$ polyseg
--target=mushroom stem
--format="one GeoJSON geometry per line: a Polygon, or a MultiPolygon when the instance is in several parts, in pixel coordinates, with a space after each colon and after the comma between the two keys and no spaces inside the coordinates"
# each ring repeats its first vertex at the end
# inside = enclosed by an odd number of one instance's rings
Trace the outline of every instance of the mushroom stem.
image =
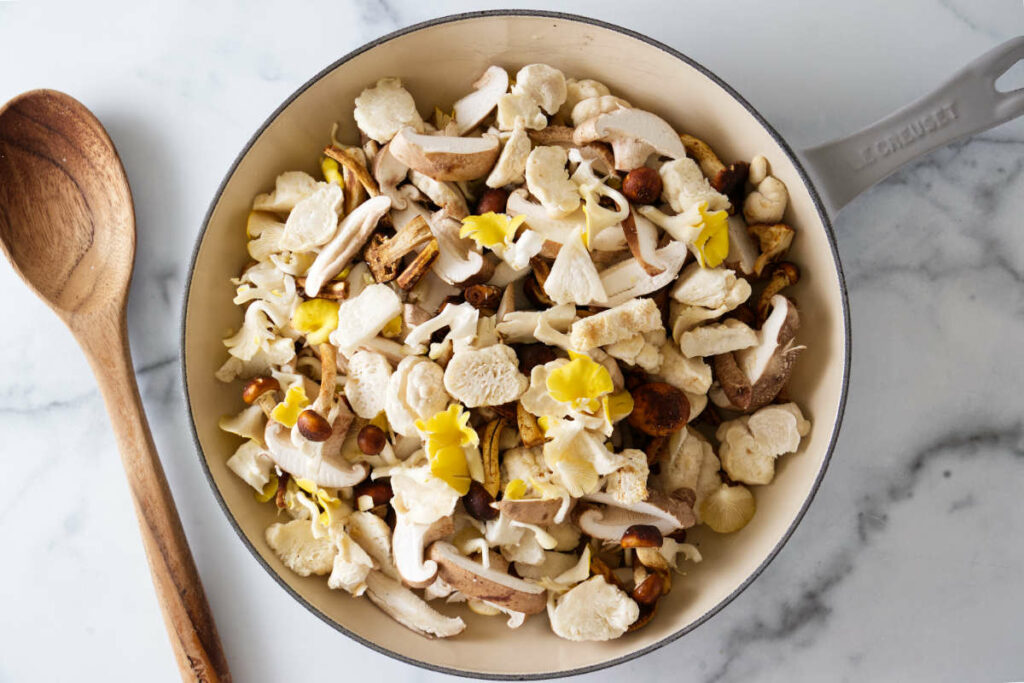
{"type": "Polygon", "coordinates": [[[332,405],[336,388],[337,362],[337,351],[332,344],[325,342],[318,346],[321,363],[321,382],[318,395],[312,407],[317,412],[325,415],[329,412],[332,405]]]}
{"type": "Polygon", "coordinates": [[[377,282],[387,282],[394,278],[397,273],[395,267],[404,256],[434,238],[427,221],[421,216],[415,216],[391,238],[372,245],[365,250],[364,257],[377,282]]]}
{"type": "Polygon", "coordinates": [[[324,148],[324,154],[328,157],[333,159],[350,171],[364,188],[371,197],[375,197],[381,194],[379,186],[364,164],[351,151],[332,145],[324,148]]]}
{"type": "Polygon", "coordinates": [[[434,262],[440,256],[439,245],[437,239],[431,239],[416,257],[396,279],[396,283],[402,290],[407,291],[412,289],[426,273],[434,262]]]}

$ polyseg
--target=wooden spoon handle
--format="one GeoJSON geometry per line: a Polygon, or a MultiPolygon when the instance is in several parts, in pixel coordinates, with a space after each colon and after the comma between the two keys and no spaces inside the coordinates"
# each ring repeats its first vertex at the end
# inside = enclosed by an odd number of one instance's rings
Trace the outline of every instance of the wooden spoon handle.
{"type": "Polygon", "coordinates": [[[214,621],[149,429],[136,383],[123,315],[110,317],[98,316],[94,323],[80,328],[79,337],[96,377],[112,423],[128,481],[158,599],[183,680],[193,683],[229,683],[231,678],[214,621]]]}

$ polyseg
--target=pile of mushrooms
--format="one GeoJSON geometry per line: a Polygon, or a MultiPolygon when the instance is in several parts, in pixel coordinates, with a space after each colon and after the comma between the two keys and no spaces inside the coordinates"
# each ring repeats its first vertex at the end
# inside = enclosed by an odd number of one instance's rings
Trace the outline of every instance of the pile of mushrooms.
{"type": "Polygon", "coordinates": [[[801,352],[797,302],[790,295],[801,274],[787,256],[797,233],[786,221],[788,190],[763,156],[724,163],[707,143],[613,93],[598,80],[569,78],[551,65],[529,64],[514,73],[494,64],[454,103],[436,103],[429,118],[398,78],[383,78],[357,96],[353,115],[361,137],[357,145],[331,140],[320,160],[322,180],[297,170],[279,175],[272,191],[256,197],[246,228],[251,264],[232,282],[245,322],[224,341],[230,357],[216,374],[223,382],[242,380],[242,412],[222,418],[220,428],[244,440],[226,464],[282,517],[266,530],[266,544],[284,566],[302,576],[326,576],[330,588],[368,598],[396,621],[426,637],[454,637],[466,629],[470,613],[445,614],[461,602],[480,618],[504,614],[511,629],[544,612],[555,635],[572,640],[607,640],[644,627],[689,562],[702,562],[701,535],[740,532],[756,514],[756,487],[771,483],[779,457],[798,451],[812,427],[787,390],[801,352]]]}

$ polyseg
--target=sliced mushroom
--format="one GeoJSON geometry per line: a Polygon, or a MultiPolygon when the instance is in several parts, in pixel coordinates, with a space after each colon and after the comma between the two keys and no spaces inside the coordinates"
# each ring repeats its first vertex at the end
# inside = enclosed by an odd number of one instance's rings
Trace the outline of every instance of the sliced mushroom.
{"type": "MultiPolygon", "coordinates": [[[[547,211],[541,204],[529,200],[526,188],[519,188],[509,195],[506,211],[510,215],[524,215],[526,225],[531,229],[543,235],[546,239],[559,245],[570,236],[575,228],[585,228],[585,218],[580,211],[567,216],[559,218],[550,216],[547,211]]],[[[545,257],[553,258],[555,254],[541,252],[545,257]]]]}
{"type": "Polygon", "coordinates": [[[367,589],[366,596],[383,611],[404,626],[415,632],[427,637],[450,637],[462,632],[465,628],[465,623],[460,617],[449,617],[438,612],[413,592],[393,579],[378,571],[371,571],[366,579],[367,589]]]}
{"type": "Polygon", "coordinates": [[[425,174],[412,169],[409,176],[413,185],[424,193],[432,202],[443,210],[445,214],[457,220],[460,220],[470,214],[464,197],[455,186],[449,183],[436,180],[425,174]]]}
{"type": "Polygon", "coordinates": [[[577,524],[583,532],[594,538],[618,542],[629,527],[635,525],[647,525],[655,527],[664,535],[693,526],[696,521],[690,502],[680,497],[667,495],[655,489],[651,489],[646,500],[628,505],[623,504],[614,495],[603,492],[597,492],[584,496],[585,501],[604,505],[604,509],[593,507],[585,510],[578,515],[577,524]]]}
{"type": "Polygon", "coordinates": [[[750,348],[716,356],[714,364],[716,378],[734,408],[744,411],[756,410],[772,401],[788,380],[796,357],[803,347],[793,346],[794,337],[799,326],[799,314],[792,302],[779,294],[771,298],[772,311],[757,334],[759,343],[750,348]]]}
{"type": "Polygon", "coordinates": [[[341,444],[354,417],[344,406],[334,422],[334,430],[330,438],[324,441],[318,456],[312,457],[292,443],[290,432],[286,427],[275,421],[269,421],[264,434],[264,438],[270,455],[280,469],[297,478],[308,479],[320,487],[339,488],[353,486],[367,477],[368,467],[364,464],[352,464],[340,454],[341,444]]]}
{"type": "Polygon", "coordinates": [[[678,241],[673,241],[654,252],[665,270],[657,276],[650,277],[635,258],[627,259],[607,268],[600,273],[602,285],[608,298],[604,305],[611,307],[619,305],[633,298],[648,294],[669,284],[675,279],[686,259],[688,251],[686,245],[678,241]]]}
{"type": "Polygon", "coordinates": [[[579,145],[598,140],[610,142],[614,154],[616,170],[628,171],[643,165],[651,154],[655,153],[675,159],[686,157],[685,149],[680,139],[668,123],[653,113],[637,109],[619,109],[594,117],[580,124],[574,131],[573,140],[579,145]]]}
{"type": "Polygon", "coordinates": [[[334,237],[320,252],[307,272],[305,292],[308,297],[316,297],[322,286],[342,270],[362,247],[382,217],[387,213],[391,206],[391,199],[385,196],[378,196],[363,203],[342,220],[334,237]]]}
{"type": "MultiPolygon", "coordinates": [[[[375,197],[381,194],[379,186],[367,168],[365,161],[365,153],[359,148],[346,149],[332,145],[324,148],[324,154],[336,161],[353,174],[355,178],[371,197],[375,197]]],[[[347,178],[346,185],[350,185],[347,178]]]]}
{"type": "Polygon", "coordinates": [[[726,166],[705,142],[691,135],[683,134],[680,138],[688,154],[694,158],[699,164],[702,172],[708,179],[715,190],[726,195],[731,195],[735,189],[746,182],[749,171],[749,164],[743,161],[726,166]]]}
{"type": "Polygon", "coordinates": [[[391,152],[389,143],[380,149],[374,157],[372,163],[373,176],[379,187],[381,193],[391,198],[393,208],[399,210],[407,208],[408,197],[403,193],[398,191],[397,186],[405,180],[409,169],[407,165],[397,159],[391,152]]]}
{"type": "Polygon", "coordinates": [[[748,276],[755,273],[755,263],[759,255],[758,248],[747,229],[745,221],[739,215],[733,215],[728,217],[728,228],[729,250],[723,264],[748,276]]]}
{"type": "Polygon", "coordinates": [[[442,518],[430,524],[417,523],[409,520],[406,515],[398,514],[392,539],[393,553],[397,570],[406,584],[415,588],[423,588],[432,583],[438,574],[438,564],[432,560],[424,560],[424,550],[429,544],[454,532],[454,524],[451,515],[442,518]]]}
{"type": "Polygon", "coordinates": [[[486,281],[493,271],[493,262],[483,257],[471,239],[459,237],[461,222],[439,211],[432,218],[430,226],[439,247],[439,255],[432,267],[433,272],[446,282],[453,285],[463,285],[479,281],[486,281]]]}
{"type": "Polygon", "coordinates": [[[404,128],[389,142],[390,154],[410,168],[439,181],[461,181],[472,180],[485,176],[491,169],[497,159],[500,149],[499,139],[488,134],[481,137],[458,137],[417,133],[411,128],[404,128]]]}
{"type": "Polygon", "coordinates": [[[509,84],[508,73],[501,67],[492,65],[488,67],[478,80],[473,83],[474,91],[456,101],[453,106],[458,135],[462,135],[476,126],[488,116],[495,109],[501,96],[507,92],[509,84]]]}
{"type": "Polygon", "coordinates": [[[657,256],[655,252],[657,241],[657,230],[653,223],[641,216],[637,216],[630,210],[622,223],[622,227],[626,242],[632,255],[647,274],[653,277],[665,272],[665,268],[656,264],[657,256]]]}
{"type": "Polygon", "coordinates": [[[398,231],[393,237],[373,243],[364,251],[364,258],[377,282],[388,282],[397,276],[397,268],[402,258],[419,247],[430,241],[433,237],[430,226],[422,216],[417,216],[402,227],[398,231]]]}
{"type": "MultiPolygon", "coordinates": [[[[560,497],[550,499],[504,499],[494,504],[499,511],[511,520],[526,524],[545,526],[555,523],[564,502],[560,497]]],[[[566,513],[570,511],[575,503],[575,499],[570,499],[569,507],[566,513]]]]}
{"type": "Polygon", "coordinates": [[[438,565],[438,576],[468,597],[484,600],[508,609],[527,614],[537,614],[546,608],[546,590],[541,587],[492,568],[485,567],[481,564],[459,553],[453,545],[440,541],[431,545],[428,551],[429,558],[438,565]]]}
{"type": "Polygon", "coordinates": [[[764,224],[752,224],[748,228],[749,233],[758,238],[761,252],[754,263],[754,273],[760,277],[769,263],[773,262],[783,256],[791,244],[795,233],[794,229],[784,223],[764,224]]]}

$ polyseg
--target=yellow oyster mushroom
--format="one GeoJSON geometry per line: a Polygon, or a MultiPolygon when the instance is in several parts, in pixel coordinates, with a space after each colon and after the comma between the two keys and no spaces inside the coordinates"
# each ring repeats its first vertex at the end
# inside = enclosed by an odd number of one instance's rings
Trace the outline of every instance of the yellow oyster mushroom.
{"type": "Polygon", "coordinates": [[[506,485],[503,497],[504,500],[514,500],[523,498],[527,491],[527,487],[525,483],[522,479],[513,479],[506,485]]]}
{"type": "Polygon", "coordinates": [[[518,228],[525,220],[525,215],[518,215],[514,217],[493,212],[488,212],[482,215],[469,215],[462,219],[462,227],[460,231],[460,237],[471,237],[479,246],[491,248],[500,245],[507,246],[511,244],[518,228]]]}
{"type": "Polygon", "coordinates": [[[461,495],[465,495],[469,489],[471,479],[468,462],[463,447],[479,445],[479,438],[475,430],[467,424],[471,415],[459,404],[452,404],[447,410],[439,412],[427,420],[417,420],[414,425],[426,438],[426,449],[431,473],[446,482],[461,495]]]}
{"type": "Polygon", "coordinates": [[[338,162],[330,157],[323,157],[320,162],[321,170],[325,180],[330,183],[335,183],[344,189],[344,183],[338,162]]]}
{"type": "Polygon", "coordinates": [[[309,344],[316,345],[326,342],[329,336],[338,326],[338,320],[339,302],[323,299],[310,299],[298,305],[293,314],[291,324],[297,330],[305,334],[309,344]]]}
{"type": "Polygon", "coordinates": [[[710,213],[706,211],[706,202],[702,202],[699,207],[703,227],[694,242],[694,246],[697,251],[697,259],[701,267],[715,268],[721,264],[727,256],[729,251],[728,222],[728,213],[723,210],[710,213]]]}
{"type": "Polygon", "coordinates": [[[398,315],[387,323],[381,330],[381,335],[387,338],[392,338],[396,337],[400,334],[402,329],[403,319],[401,315],[398,315]]]}
{"type": "Polygon", "coordinates": [[[629,415],[633,410],[634,406],[634,402],[630,393],[626,389],[615,393],[603,396],[601,400],[605,418],[611,425],[629,415]]]}
{"type": "Polygon", "coordinates": [[[253,492],[257,502],[264,503],[269,501],[275,497],[279,484],[279,480],[276,473],[271,473],[270,478],[261,492],[253,492]]]}
{"type": "Polygon", "coordinates": [[[288,389],[283,402],[277,404],[271,411],[271,418],[282,424],[290,429],[295,426],[299,415],[310,403],[303,386],[299,384],[288,389]]]}
{"type": "Polygon", "coordinates": [[[598,398],[613,391],[614,387],[609,371],[602,365],[594,361],[587,355],[570,351],[570,362],[550,372],[546,380],[546,385],[549,395],[557,401],[570,404],[575,408],[583,408],[595,413],[600,406],[598,398]]]}

